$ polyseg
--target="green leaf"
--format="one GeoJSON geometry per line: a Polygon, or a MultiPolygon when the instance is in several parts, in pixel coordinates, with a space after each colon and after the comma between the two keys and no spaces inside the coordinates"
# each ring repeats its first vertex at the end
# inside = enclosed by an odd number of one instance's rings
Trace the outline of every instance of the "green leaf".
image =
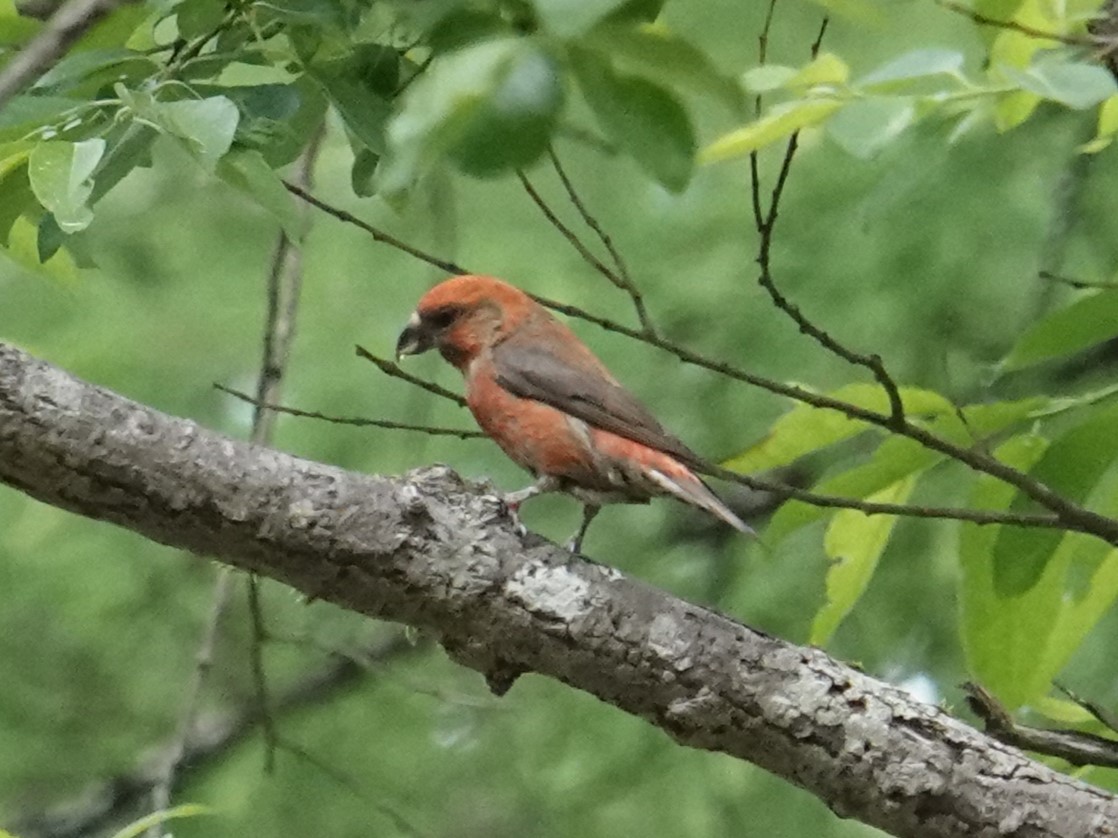
{"type": "Polygon", "coordinates": [[[1074,109],[1085,109],[1097,105],[1118,92],[1115,81],[1110,72],[1098,64],[1077,62],[1050,62],[1031,66],[1024,70],[1005,65],[998,68],[1006,77],[1024,89],[1044,99],[1054,101],[1074,109]]]}
{"type": "Polygon", "coordinates": [[[564,94],[558,64],[547,51],[534,50],[518,50],[495,80],[493,86],[462,123],[448,150],[448,155],[463,172],[479,177],[486,177],[530,165],[546,150],[564,103],[564,94]]]}
{"type": "Polygon", "coordinates": [[[808,99],[783,104],[772,109],[768,114],[753,122],[720,137],[702,151],[699,157],[699,163],[711,163],[743,156],[776,142],[806,128],[820,124],[844,106],[844,101],[832,99],[808,99]]]}
{"type": "MultiPolygon", "coordinates": [[[[1049,636],[1046,648],[1037,668],[1038,681],[1051,682],[1066,665],[1083,641],[1118,599],[1118,549],[1110,548],[1097,539],[1079,534],[1068,534],[1069,554],[1068,563],[1069,575],[1086,567],[1088,573],[1079,590],[1067,593],[1061,598],[1059,617],[1049,636]]],[[[1118,511],[1118,504],[1112,496],[1103,508],[1111,515],[1118,511]]],[[[1065,589],[1070,589],[1072,585],[1065,583],[1065,589]]]]}
{"type": "Polygon", "coordinates": [[[741,113],[745,103],[742,91],[734,80],[718,71],[706,54],[664,26],[647,24],[635,27],[612,23],[605,23],[595,28],[585,37],[584,42],[612,60],[619,69],[656,82],[668,90],[685,90],[714,98],[736,113],[741,113]]]}
{"type": "Polygon", "coordinates": [[[216,814],[212,808],[197,804],[184,804],[165,810],[152,813],[137,820],[115,833],[111,838],[138,838],[145,832],[153,827],[173,819],[193,817],[216,814]]]}
{"type": "Polygon", "coordinates": [[[832,118],[827,125],[827,135],[848,153],[862,159],[870,159],[892,142],[916,120],[916,109],[911,99],[895,97],[859,100],[850,103],[832,118]]]}
{"type": "Polygon", "coordinates": [[[64,244],[67,234],[61,229],[52,213],[48,212],[43,214],[39,221],[37,236],[37,255],[40,262],[44,263],[54,256],[64,244]]]}
{"type": "Polygon", "coordinates": [[[487,40],[512,36],[516,34],[507,19],[494,9],[480,9],[462,6],[453,9],[439,20],[431,29],[428,35],[428,45],[435,54],[446,53],[487,40]]]}
{"type": "Polygon", "coordinates": [[[583,34],[595,24],[622,6],[625,0],[532,0],[545,30],[561,38],[574,38],[583,34]]]}
{"type": "Polygon", "coordinates": [[[996,129],[1000,132],[1005,132],[1022,124],[1035,112],[1041,101],[1041,97],[1027,91],[1017,91],[1000,97],[995,108],[994,121],[996,129]]]}
{"type": "Polygon", "coordinates": [[[312,30],[318,31],[345,30],[347,21],[346,10],[341,0],[258,0],[253,5],[257,8],[290,24],[312,30]]]}
{"type": "MultiPolygon", "coordinates": [[[[801,403],[775,421],[763,440],[724,463],[724,467],[742,473],[754,473],[790,464],[804,456],[855,436],[871,427],[864,422],[852,419],[838,411],[818,408],[801,403]]],[[[867,410],[888,413],[890,407],[887,393],[877,384],[851,384],[830,392],[828,396],[867,410]]],[[[907,415],[925,417],[954,412],[954,407],[949,400],[936,392],[915,388],[900,388],[901,398],[907,415]]]]}
{"type": "Polygon", "coordinates": [[[32,273],[42,275],[61,283],[68,284],[76,281],[78,274],[77,267],[73,259],[66,249],[61,249],[45,263],[40,262],[38,248],[38,225],[24,216],[16,219],[9,232],[7,244],[0,252],[17,265],[32,273]]]}
{"type": "Polygon", "coordinates": [[[151,101],[140,109],[140,115],[146,117],[168,133],[183,140],[200,164],[209,171],[213,171],[219,159],[227,153],[233,141],[239,119],[239,112],[235,104],[225,96],[214,96],[201,99],[166,102],[151,101]]]}
{"type": "Polygon", "coordinates": [[[22,139],[30,133],[45,126],[49,127],[69,116],[85,103],[81,100],[54,96],[44,96],[22,95],[14,98],[5,104],[0,111],[0,142],[22,139]]]}
{"type": "Polygon", "coordinates": [[[587,50],[572,50],[575,74],[583,94],[600,124],[610,138],[636,160],[641,167],[669,190],[677,192],[685,188],[691,176],[696,148],[694,132],[688,115],[673,94],[664,88],[643,78],[620,74],[598,55],[587,50]]]}
{"type": "Polygon", "coordinates": [[[383,154],[387,147],[386,131],[391,112],[391,103],[386,99],[372,93],[361,82],[350,75],[321,68],[311,68],[310,76],[320,83],[327,97],[351,132],[361,140],[365,147],[379,154],[383,154]]]}
{"type": "Polygon", "coordinates": [[[421,172],[442,155],[449,155],[460,168],[472,174],[485,176],[530,164],[544,151],[563,104],[563,90],[556,60],[540,42],[525,38],[508,38],[475,45],[439,57],[407,90],[402,107],[388,124],[388,153],[377,170],[377,190],[390,195],[402,193],[421,172]]]}
{"type": "Polygon", "coordinates": [[[157,134],[156,130],[145,124],[134,121],[120,124],[106,134],[107,149],[94,176],[94,186],[89,199],[90,206],[94,204],[133,170],[138,167],[146,167],[151,165],[151,146],[157,134]]]}
{"type": "MultiPolygon", "coordinates": [[[[1038,694],[1038,684],[1028,676],[1034,672],[1038,654],[1037,637],[1047,637],[1056,620],[1062,591],[1056,585],[1036,585],[1027,595],[1007,600],[995,594],[993,575],[993,548],[1002,528],[963,523],[960,534],[960,602],[962,640],[970,672],[982,683],[995,692],[1012,710],[1038,694]]],[[[1010,439],[995,450],[994,455],[1005,464],[1026,471],[1039,461],[1047,447],[1047,440],[1034,434],[1024,434],[1010,439]]],[[[995,478],[981,474],[977,479],[971,498],[971,507],[996,511],[1007,510],[1017,490],[995,478]]]]}
{"type": "Polygon", "coordinates": [[[606,21],[620,23],[644,23],[654,21],[659,15],[665,0],[624,0],[621,6],[607,16],[606,21]]]}
{"type": "Polygon", "coordinates": [[[0,0],[0,45],[21,46],[38,32],[43,26],[42,22],[21,14],[17,8],[14,0],[0,0]]]}
{"type": "MultiPolygon", "coordinates": [[[[236,143],[259,150],[272,168],[278,168],[296,159],[322,124],[327,105],[322,85],[305,76],[287,84],[266,84],[243,87],[226,88],[225,92],[237,105],[242,114],[236,133],[236,143]]],[[[375,131],[383,143],[383,121],[388,113],[386,104],[380,115],[381,124],[373,129],[379,100],[374,95],[365,95],[364,108],[357,120],[365,119],[369,130],[366,136],[375,131]]],[[[338,109],[352,134],[351,124],[346,114],[352,116],[347,99],[345,114],[340,103],[338,109]]]]}
{"type": "Polygon", "coordinates": [[[846,62],[832,53],[823,52],[794,74],[787,82],[787,87],[807,89],[818,86],[842,87],[849,80],[850,69],[846,62]]]}
{"type": "Polygon", "coordinates": [[[1103,291],[1085,295],[1066,308],[1051,313],[1027,329],[1001,364],[1002,371],[1013,371],[1044,362],[1074,354],[1118,335],[1118,293],[1103,291]]]}
{"type": "Polygon", "coordinates": [[[556,59],[536,40],[528,38],[505,38],[488,41],[442,56],[408,88],[401,108],[388,125],[388,154],[379,167],[376,180],[379,192],[393,194],[401,192],[441,155],[449,155],[464,171],[485,176],[532,163],[546,148],[564,101],[556,59]]]}
{"type": "Polygon", "coordinates": [[[53,214],[61,230],[67,233],[73,233],[86,228],[94,217],[87,203],[93,188],[91,177],[105,150],[105,141],[99,137],[75,143],[59,141],[49,141],[38,144],[31,153],[29,159],[29,174],[31,187],[37,199],[53,214]]]}
{"type": "MultiPolygon", "coordinates": [[[[1091,417],[1063,434],[1050,445],[1043,457],[1029,473],[1032,478],[1074,502],[1083,502],[1118,457],[1118,404],[1093,411],[1091,417]]],[[[1037,531],[1003,526],[993,547],[993,575],[995,591],[1000,597],[1010,598],[1026,592],[1039,581],[1064,536],[1060,530],[1037,531]]],[[[1020,493],[1015,497],[1012,509],[1018,512],[1036,511],[1036,504],[1020,493]]]]}
{"type": "Polygon", "coordinates": [[[380,161],[380,156],[366,148],[358,148],[354,154],[354,160],[351,170],[351,187],[356,195],[363,197],[369,197],[376,193],[374,182],[377,167],[380,161]]]}
{"type": "MultiPolygon", "coordinates": [[[[824,549],[831,563],[827,573],[826,586],[827,601],[815,616],[809,643],[822,646],[829,642],[835,631],[866,589],[889,539],[896,522],[896,515],[867,515],[856,510],[841,510],[833,516],[824,537],[824,549]]],[[[901,504],[906,502],[917,482],[915,476],[910,476],[866,498],[872,502],[901,504]]]]}
{"type": "Polygon", "coordinates": [[[1099,109],[1098,124],[1096,136],[1092,141],[1083,146],[1081,150],[1085,153],[1096,153],[1109,146],[1118,132],[1118,94],[1108,98],[1099,109]]]}
{"type": "Polygon", "coordinates": [[[28,160],[33,144],[26,142],[19,142],[0,145],[0,246],[8,247],[9,235],[13,225],[22,214],[38,207],[38,203],[31,189],[28,172],[28,160]]]}
{"type": "Polygon", "coordinates": [[[797,68],[781,65],[767,64],[747,70],[742,76],[742,83],[751,93],[758,94],[769,92],[787,87],[789,82],[797,76],[797,68]]]}
{"type": "Polygon", "coordinates": [[[89,90],[91,94],[101,85],[116,81],[137,82],[150,76],[158,69],[158,65],[147,56],[140,55],[130,50],[118,48],[72,51],[36,81],[34,88],[37,94],[47,90],[64,90],[69,96],[76,96],[83,90],[89,90]],[[74,87],[79,83],[83,84],[80,90],[74,87]]]}
{"type": "Polygon", "coordinates": [[[295,243],[301,241],[305,226],[294,200],[276,173],[268,164],[260,152],[247,149],[236,149],[225,155],[217,165],[217,174],[225,181],[253,199],[257,204],[276,218],[288,239],[295,243]]]}
{"type": "Polygon", "coordinates": [[[224,20],[226,13],[226,4],[220,0],[184,0],[175,6],[175,15],[179,36],[189,40],[210,34],[224,20]]]}
{"type": "Polygon", "coordinates": [[[960,51],[938,48],[927,48],[914,50],[896,57],[858,80],[858,87],[870,89],[886,89],[906,88],[915,80],[938,76],[961,77],[965,57],[960,51]]]}

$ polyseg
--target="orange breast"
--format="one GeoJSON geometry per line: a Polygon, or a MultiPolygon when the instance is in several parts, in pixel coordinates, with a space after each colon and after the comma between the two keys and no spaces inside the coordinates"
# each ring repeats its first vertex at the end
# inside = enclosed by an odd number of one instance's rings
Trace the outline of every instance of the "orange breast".
{"type": "Polygon", "coordinates": [[[481,429],[497,443],[512,460],[536,475],[553,475],[583,485],[595,485],[598,481],[594,466],[594,458],[585,440],[578,435],[565,414],[547,405],[513,395],[500,386],[483,360],[478,359],[469,372],[467,380],[467,403],[481,429]]]}

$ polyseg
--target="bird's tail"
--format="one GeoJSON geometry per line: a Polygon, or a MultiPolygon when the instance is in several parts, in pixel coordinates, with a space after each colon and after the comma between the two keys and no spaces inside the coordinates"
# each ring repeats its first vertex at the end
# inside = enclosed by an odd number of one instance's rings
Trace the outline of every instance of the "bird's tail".
{"type": "Polygon", "coordinates": [[[666,492],[687,503],[708,512],[744,534],[757,537],[757,533],[724,504],[712,490],[699,478],[687,469],[680,467],[676,473],[669,474],[657,469],[649,469],[648,476],[666,492]]]}

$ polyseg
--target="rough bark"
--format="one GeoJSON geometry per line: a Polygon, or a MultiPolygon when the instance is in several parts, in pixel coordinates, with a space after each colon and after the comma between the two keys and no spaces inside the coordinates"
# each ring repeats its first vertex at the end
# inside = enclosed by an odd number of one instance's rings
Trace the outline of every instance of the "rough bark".
{"type": "Polygon", "coordinates": [[[1118,834],[1118,798],[1058,773],[902,692],[809,648],[798,647],[671,596],[608,567],[581,560],[534,536],[520,537],[498,503],[441,466],[396,477],[360,475],[235,441],[90,385],[0,343],[0,480],[49,504],[129,528],[156,541],[205,554],[364,614],[431,630],[455,659],[481,672],[497,692],[509,688],[519,674],[533,672],[558,679],[659,727],[681,744],[728,754],[750,761],[814,793],[835,811],[903,837],[1013,836],[1017,838],[1099,838],[1118,834]]]}

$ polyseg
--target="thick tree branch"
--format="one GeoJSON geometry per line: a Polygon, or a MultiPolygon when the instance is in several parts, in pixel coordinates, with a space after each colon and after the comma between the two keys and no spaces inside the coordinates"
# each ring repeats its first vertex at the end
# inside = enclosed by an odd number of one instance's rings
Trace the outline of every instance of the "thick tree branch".
{"type": "Polygon", "coordinates": [[[521,673],[533,672],[555,678],[649,721],[683,744],[746,759],[813,792],[838,813],[913,838],[1014,835],[1018,838],[1103,838],[1118,821],[1118,799],[1048,768],[903,692],[828,658],[823,652],[790,644],[683,601],[604,566],[583,561],[534,536],[520,537],[498,503],[439,466],[396,478],[359,475],[226,438],[88,384],[0,343],[0,480],[49,504],[127,527],[156,541],[204,553],[358,612],[431,630],[456,660],[483,673],[496,691],[507,690],[521,673]]]}

